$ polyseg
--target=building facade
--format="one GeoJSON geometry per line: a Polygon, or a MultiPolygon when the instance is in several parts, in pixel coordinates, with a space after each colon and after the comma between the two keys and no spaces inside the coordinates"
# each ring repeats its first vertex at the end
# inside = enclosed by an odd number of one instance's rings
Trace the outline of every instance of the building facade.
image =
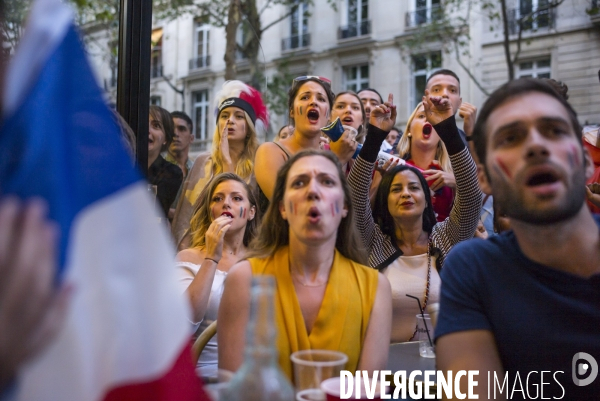
{"type": "MultiPolygon", "coordinates": [[[[501,25],[488,19],[477,0],[464,1],[457,13],[468,13],[470,42],[466,44],[467,56],[461,56],[461,61],[480,85],[475,83],[456,59],[454,52],[446,52],[442,43],[429,43],[418,49],[407,50],[403,45],[420,28],[425,27],[443,11],[439,0],[335,0],[335,7],[325,0],[315,0],[311,6],[301,3],[295,12],[263,33],[259,58],[263,62],[265,86],[269,84],[283,62],[291,75],[317,75],[331,78],[334,92],[373,87],[385,97],[391,92],[398,107],[398,127],[404,130],[405,123],[422,95],[427,75],[437,68],[450,68],[460,76],[462,100],[480,107],[487,97],[484,91],[490,92],[508,79],[501,25]]],[[[170,111],[183,110],[195,121],[193,151],[198,152],[209,149],[215,127],[214,98],[224,81],[225,30],[213,26],[202,16],[185,15],[170,21],[156,20],[152,36],[151,103],[160,105],[170,111]]],[[[594,6],[594,0],[565,0],[559,7],[539,13],[534,20],[524,23],[520,52],[515,64],[515,76],[549,77],[565,82],[569,88],[570,101],[578,112],[582,123],[600,123],[600,86],[597,73],[600,66],[600,17],[586,13],[594,6]]],[[[97,56],[115,39],[106,32],[90,31],[95,40],[89,41],[90,53],[108,96],[115,98],[116,62],[113,56],[97,56]]],[[[509,25],[512,30],[510,47],[514,55],[517,47],[515,22],[519,17],[546,5],[549,0],[508,0],[509,25]]],[[[263,27],[291,11],[279,4],[266,9],[261,18],[263,27]]],[[[265,140],[270,140],[280,127],[288,123],[287,116],[271,114],[271,132],[265,140]]],[[[237,67],[238,79],[250,81],[249,62],[238,56],[237,67]]],[[[257,0],[259,8],[267,0],[257,0]]]]}

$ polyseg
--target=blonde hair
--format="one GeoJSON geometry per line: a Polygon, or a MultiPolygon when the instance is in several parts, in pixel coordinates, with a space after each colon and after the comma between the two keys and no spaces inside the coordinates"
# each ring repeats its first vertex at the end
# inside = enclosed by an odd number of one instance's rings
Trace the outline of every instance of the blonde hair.
{"type": "MultiPolygon", "coordinates": [[[[411,138],[407,136],[410,132],[410,127],[419,109],[422,105],[422,101],[416,107],[408,119],[405,130],[397,146],[398,155],[402,158],[406,160],[410,159],[412,156],[411,138]]],[[[438,143],[435,155],[435,158],[439,163],[443,171],[453,173],[453,169],[450,160],[447,150],[441,138],[438,143]]]]}
{"type": "MultiPolygon", "coordinates": [[[[235,167],[235,174],[236,174],[247,182],[254,171],[254,162],[256,151],[258,147],[258,142],[255,127],[251,120],[246,112],[244,113],[246,124],[246,136],[244,144],[244,149],[235,167]]],[[[220,149],[221,134],[218,122],[217,123],[213,136],[211,155],[213,162],[213,173],[215,176],[224,172],[224,161],[220,149]]]]}

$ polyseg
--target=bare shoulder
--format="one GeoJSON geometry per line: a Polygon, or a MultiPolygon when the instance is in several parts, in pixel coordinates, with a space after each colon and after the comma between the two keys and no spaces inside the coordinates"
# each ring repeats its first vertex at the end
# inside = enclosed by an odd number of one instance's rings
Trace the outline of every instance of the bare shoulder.
{"type": "Polygon", "coordinates": [[[380,292],[385,296],[390,298],[391,300],[391,285],[389,281],[386,276],[382,273],[378,271],[378,293],[380,292]]]}
{"type": "Polygon", "coordinates": [[[250,262],[247,260],[242,260],[232,266],[228,273],[226,281],[232,284],[229,285],[242,285],[250,283],[252,278],[252,270],[250,262]]]}
{"type": "Polygon", "coordinates": [[[188,262],[196,264],[201,264],[204,259],[205,254],[204,251],[198,248],[189,248],[181,251],[176,255],[176,260],[182,262],[188,262]]]}
{"type": "Polygon", "coordinates": [[[262,160],[267,163],[273,163],[281,161],[282,164],[285,161],[284,154],[279,146],[272,142],[266,142],[261,144],[257,150],[256,156],[256,160],[262,160]]]}

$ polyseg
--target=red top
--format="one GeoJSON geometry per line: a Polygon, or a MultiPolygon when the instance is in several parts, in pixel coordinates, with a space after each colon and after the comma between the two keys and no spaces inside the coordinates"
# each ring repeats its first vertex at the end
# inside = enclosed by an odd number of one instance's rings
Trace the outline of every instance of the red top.
{"type": "MultiPolygon", "coordinates": [[[[452,208],[454,197],[454,193],[452,189],[448,186],[444,186],[436,191],[434,196],[432,198],[433,209],[436,214],[437,222],[441,222],[445,220],[449,215],[452,208]]],[[[432,162],[427,169],[432,170],[442,170],[439,164],[435,162],[432,162]]],[[[423,173],[424,170],[415,165],[412,159],[405,162],[416,168],[423,173]]],[[[429,186],[433,185],[433,181],[429,182],[429,186]]],[[[429,175],[422,174],[426,177],[429,175]]]]}

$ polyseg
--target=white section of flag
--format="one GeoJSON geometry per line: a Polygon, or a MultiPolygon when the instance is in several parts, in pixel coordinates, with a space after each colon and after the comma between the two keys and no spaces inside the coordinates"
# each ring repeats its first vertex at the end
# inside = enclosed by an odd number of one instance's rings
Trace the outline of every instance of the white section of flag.
{"type": "Polygon", "coordinates": [[[66,269],[65,280],[74,284],[75,290],[66,324],[55,342],[36,360],[27,367],[20,378],[18,400],[100,401],[107,391],[120,385],[157,379],[171,368],[190,336],[188,318],[190,314],[188,302],[181,293],[173,266],[174,251],[166,230],[153,217],[156,213],[148,196],[145,181],[140,181],[84,209],[73,222],[66,269]]]}

